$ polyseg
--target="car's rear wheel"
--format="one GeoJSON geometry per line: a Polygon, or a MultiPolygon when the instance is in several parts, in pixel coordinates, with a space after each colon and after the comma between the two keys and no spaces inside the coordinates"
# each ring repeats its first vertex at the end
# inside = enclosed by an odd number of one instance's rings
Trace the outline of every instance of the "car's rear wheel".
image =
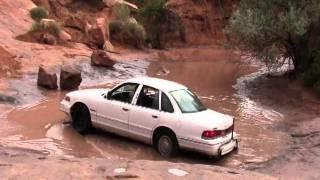
{"type": "Polygon", "coordinates": [[[159,134],[157,137],[156,147],[158,152],[160,153],[160,155],[166,158],[169,158],[174,156],[177,155],[179,147],[178,148],[178,143],[176,137],[173,132],[168,131],[164,131],[160,133],[159,134]]]}
{"type": "Polygon", "coordinates": [[[83,104],[76,104],[72,109],[71,115],[72,117],[72,125],[76,131],[80,133],[81,134],[86,134],[90,132],[92,128],[90,113],[88,108],[83,104]]]}

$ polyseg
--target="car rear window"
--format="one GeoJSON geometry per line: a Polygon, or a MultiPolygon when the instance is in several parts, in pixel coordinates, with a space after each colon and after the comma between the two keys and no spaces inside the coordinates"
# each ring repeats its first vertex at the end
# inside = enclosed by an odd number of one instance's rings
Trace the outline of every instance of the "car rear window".
{"type": "Polygon", "coordinates": [[[172,113],[174,112],[174,110],[169,98],[168,97],[166,94],[162,93],[161,98],[161,110],[165,112],[172,113]]]}

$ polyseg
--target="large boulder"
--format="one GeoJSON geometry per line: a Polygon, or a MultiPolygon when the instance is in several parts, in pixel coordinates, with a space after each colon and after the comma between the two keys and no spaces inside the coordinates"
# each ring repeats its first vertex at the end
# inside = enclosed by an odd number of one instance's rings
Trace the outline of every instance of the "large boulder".
{"type": "Polygon", "coordinates": [[[107,52],[102,50],[96,50],[92,53],[91,58],[91,64],[95,66],[102,66],[107,67],[111,67],[117,62],[109,55],[111,54],[107,52]]]}
{"type": "Polygon", "coordinates": [[[81,73],[80,71],[70,66],[64,66],[61,68],[60,75],[60,89],[63,90],[71,90],[78,89],[78,88],[80,85],[82,80],[81,73]]]}
{"type": "Polygon", "coordinates": [[[48,67],[41,66],[39,67],[37,83],[38,86],[50,89],[56,89],[58,88],[57,83],[57,76],[53,69],[48,67]]]}

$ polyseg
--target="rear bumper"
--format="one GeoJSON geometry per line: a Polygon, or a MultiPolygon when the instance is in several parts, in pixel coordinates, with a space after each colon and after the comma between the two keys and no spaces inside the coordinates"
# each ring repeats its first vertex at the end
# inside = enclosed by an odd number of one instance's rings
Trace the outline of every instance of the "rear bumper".
{"type": "Polygon", "coordinates": [[[230,153],[234,150],[238,149],[238,143],[239,145],[238,139],[231,139],[231,140],[225,143],[218,144],[214,145],[209,145],[205,144],[198,146],[196,150],[198,150],[198,151],[208,155],[211,156],[218,156],[218,157],[226,155],[230,153]]]}
{"type": "Polygon", "coordinates": [[[235,150],[237,150],[239,146],[239,140],[236,136],[227,141],[215,144],[209,144],[191,141],[187,141],[183,140],[181,142],[182,148],[190,149],[191,150],[205,154],[211,156],[220,157],[228,154],[235,150]]]}

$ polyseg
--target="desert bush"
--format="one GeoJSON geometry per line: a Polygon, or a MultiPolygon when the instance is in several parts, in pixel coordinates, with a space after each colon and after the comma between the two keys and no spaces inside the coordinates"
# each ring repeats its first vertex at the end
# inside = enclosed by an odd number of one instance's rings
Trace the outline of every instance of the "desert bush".
{"type": "Polygon", "coordinates": [[[165,10],[166,0],[148,0],[150,1],[145,2],[143,6],[140,8],[138,13],[142,16],[144,17],[151,18],[158,17],[156,18],[161,18],[162,15],[164,10],[165,10]]]}
{"type": "Polygon", "coordinates": [[[226,32],[230,40],[245,52],[254,57],[264,62],[270,67],[278,67],[282,65],[284,61],[288,61],[293,62],[295,74],[300,75],[307,71],[312,65],[313,60],[310,57],[310,53],[315,49],[311,45],[319,42],[315,42],[315,37],[319,37],[319,31],[315,25],[319,24],[320,12],[320,0],[267,0],[263,1],[251,0],[241,0],[238,8],[230,19],[226,32]]]}
{"type": "Polygon", "coordinates": [[[138,15],[147,31],[147,42],[151,43],[153,48],[160,48],[158,49],[164,48],[165,43],[163,43],[164,37],[174,35],[174,37],[178,37],[182,41],[186,41],[185,27],[181,18],[178,14],[171,10],[166,7],[167,0],[144,0],[141,7],[138,11],[138,15]]]}
{"type": "Polygon", "coordinates": [[[166,7],[165,9],[166,1],[167,0],[144,0],[141,7],[138,11],[138,14],[144,25],[147,31],[147,41],[151,43],[153,47],[157,48],[161,48],[160,41],[161,29],[161,25],[164,24],[165,20],[165,15],[166,7]]]}
{"type": "Polygon", "coordinates": [[[116,19],[124,22],[125,21],[129,18],[131,13],[129,7],[126,5],[118,3],[118,4],[115,5],[113,9],[114,14],[115,12],[116,19]]]}
{"type": "Polygon", "coordinates": [[[137,21],[136,19],[131,17],[130,14],[131,14],[130,10],[128,6],[123,4],[117,4],[114,8],[113,10],[115,14],[115,20],[111,22],[108,24],[109,28],[109,31],[111,36],[115,36],[117,33],[121,40],[125,40],[125,39],[135,43],[135,46],[140,48],[145,43],[146,37],[146,32],[144,26],[137,21]]]}
{"type": "Polygon", "coordinates": [[[114,20],[116,21],[111,21],[109,24],[109,31],[111,35],[115,34],[122,31],[123,27],[123,22],[122,22],[118,20],[114,20]]]}
{"type": "Polygon", "coordinates": [[[96,7],[101,5],[102,4],[102,0],[86,0],[86,2],[92,6],[96,7]]]}
{"type": "Polygon", "coordinates": [[[141,47],[144,45],[146,38],[146,32],[144,26],[139,23],[133,18],[128,18],[127,20],[123,22],[123,21],[116,20],[109,23],[109,28],[110,34],[111,36],[115,36],[116,34],[121,37],[119,38],[122,40],[126,39],[130,41],[130,42],[134,42],[136,47],[141,47]]]}
{"type": "Polygon", "coordinates": [[[313,62],[311,66],[302,76],[304,82],[307,87],[314,87],[316,89],[320,90],[320,55],[320,51],[316,51],[318,52],[315,52],[313,56],[312,55],[313,62]]]}
{"type": "Polygon", "coordinates": [[[34,24],[33,22],[31,29],[30,27],[29,33],[44,32],[50,33],[51,34],[57,37],[58,37],[60,33],[62,28],[60,24],[56,22],[49,23],[49,24],[45,26],[39,23],[40,22],[35,22],[34,24]]]}
{"type": "Polygon", "coordinates": [[[135,21],[130,21],[130,19],[126,22],[125,26],[125,30],[129,37],[135,41],[138,45],[144,43],[146,39],[146,32],[144,26],[139,23],[135,21]]]}
{"type": "Polygon", "coordinates": [[[49,13],[48,12],[45,8],[41,7],[34,7],[36,8],[32,8],[30,11],[30,15],[33,20],[37,22],[39,22],[42,20],[40,19],[48,18],[49,13]]]}

